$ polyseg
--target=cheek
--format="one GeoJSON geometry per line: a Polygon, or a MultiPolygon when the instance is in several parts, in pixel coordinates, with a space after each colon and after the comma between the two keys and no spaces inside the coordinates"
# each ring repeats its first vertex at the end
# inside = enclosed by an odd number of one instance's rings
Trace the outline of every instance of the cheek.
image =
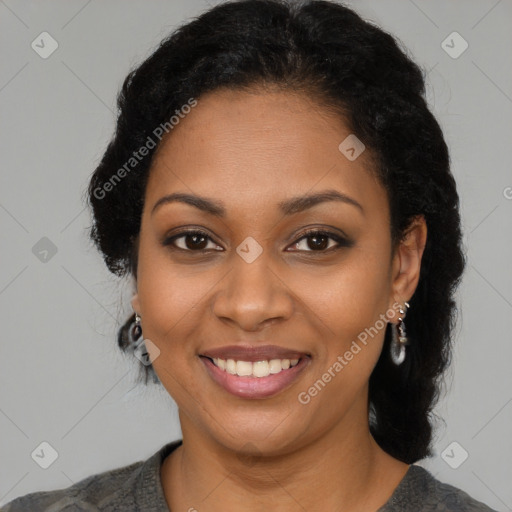
{"type": "Polygon", "coordinates": [[[195,338],[205,312],[201,310],[201,298],[213,284],[208,276],[199,277],[180,270],[180,266],[174,266],[159,260],[160,256],[152,256],[150,250],[140,250],[137,286],[141,312],[143,336],[153,342],[158,348],[159,354],[152,362],[153,367],[161,382],[169,394],[181,407],[187,411],[191,393],[200,396],[200,391],[194,389],[198,361],[195,355],[195,351],[187,341],[195,338]]]}
{"type": "Polygon", "coordinates": [[[207,273],[194,272],[182,265],[172,265],[164,250],[141,237],[138,266],[137,287],[140,305],[144,337],[151,339],[159,348],[161,352],[162,359],[167,360],[172,354],[172,359],[180,359],[187,338],[200,323],[202,300],[215,282],[214,278],[207,273]]]}
{"type": "Polygon", "coordinates": [[[297,291],[303,297],[305,302],[322,320],[324,325],[330,328],[329,336],[339,339],[341,349],[346,342],[356,338],[359,333],[372,326],[388,308],[390,288],[387,264],[381,253],[372,254],[366,249],[358,249],[351,252],[349,256],[338,265],[331,266],[321,274],[301,276],[297,283],[301,287],[297,291]]]}
{"type": "Polygon", "coordinates": [[[149,230],[142,229],[138,257],[137,282],[137,289],[141,306],[141,315],[143,320],[161,334],[173,328],[174,324],[191,310],[208,288],[208,279],[200,278],[198,273],[194,274],[188,266],[173,264],[166,248],[161,246],[149,230]]]}
{"type": "Polygon", "coordinates": [[[355,392],[365,385],[380,355],[387,325],[386,313],[388,309],[390,286],[385,258],[379,253],[373,254],[366,251],[353,254],[337,269],[321,280],[306,282],[302,285],[308,292],[312,309],[321,315],[326,335],[320,353],[322,375],[317,376],[323,381],[334,382],[328,387],[345,390],[339,395],[347,398],[354,395],[349,390],[355,392]]]}

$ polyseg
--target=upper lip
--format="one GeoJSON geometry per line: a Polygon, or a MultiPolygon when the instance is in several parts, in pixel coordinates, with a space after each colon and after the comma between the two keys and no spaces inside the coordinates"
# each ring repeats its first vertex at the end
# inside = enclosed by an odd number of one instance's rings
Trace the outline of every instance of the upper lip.
{"type": "Polygon", "coordinates": [[[214,358],[239,360],[253,362],[264,360],[281,359],[299,359],[308,355],[307,353],[274,345],[259,345],[255,346],[241,345],[230,345],[206,350],[199,355],[213,359],[214,358]]]}

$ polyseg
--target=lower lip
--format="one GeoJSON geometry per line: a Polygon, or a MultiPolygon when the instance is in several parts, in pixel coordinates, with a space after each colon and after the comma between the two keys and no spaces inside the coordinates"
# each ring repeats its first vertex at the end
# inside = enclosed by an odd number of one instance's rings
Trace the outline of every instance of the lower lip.
{"type": "Polygon", "coordinates": [[[249,399],[257,399],[270,397],[286,389],[300,374],[307,364],[307,357],[302,357],[296,365],[280,372],[276,374],[272,374],[266,377],[243,377],[231,374],[218,368],[209,358],[199,356],[205,366],[211,378],[228,392],[239,397],[249,399]]]}

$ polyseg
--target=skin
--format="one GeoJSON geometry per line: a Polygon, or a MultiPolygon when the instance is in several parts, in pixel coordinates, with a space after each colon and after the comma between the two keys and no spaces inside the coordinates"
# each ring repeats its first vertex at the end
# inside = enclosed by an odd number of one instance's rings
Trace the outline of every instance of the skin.
{"type": "Polygon", "coordinates": [[[198,104],[160,144],[148,178],[140,234],[136,292],[131,304],[141,317],[144,336],[161,350],[153,365],[163,385],[178,405],[184,444],[164,460],[160,475],[170,510],[321,511],[375,511],[387,501],[409,467],[385,453],[372,438],[368,424],[368,379],[380,355],[385,333],[384,328],[306,405],[296,398],[319,379],[365,328],[375,325],[380,315],[410,299],[416,289],[427,231],[423,217],[416,218],[394,254],[391,249],[388,200],[385,190],[372,174],[369,150],[350,162],[337,147],[351,133],[342,120],[301,94],[255,88],[249,92],[218,90],[200,97],[198,104]],[[231,395],[211,379],[198,356],[204,350],[243,342],[254,344],[274,344],[311,354],[309,363],[292,385],[273,397],[250,400],[231,395]],[[328,201],[287,217],[277,208],[280,201],[329,189],[344,193],[359,202],[364,211],[344,202],[328,201]],[[222,203],[227,214],[221,219],[185,203],[171,202],[152,209],[163,196],[176,192],[195,194],[222,203]],[[305,227],[321,228],[350,237],[354,244],[347,248],[328,238],[320,250],[303,233],[305,227]],[[209,234],[201,255],[190,237],[174,241],[181,249],[161,243],[167,237],[186,227],[200,228],[209,234]],[[235,250],[250,235],[264,250],[256,260],[248,264],[235,250]]]}

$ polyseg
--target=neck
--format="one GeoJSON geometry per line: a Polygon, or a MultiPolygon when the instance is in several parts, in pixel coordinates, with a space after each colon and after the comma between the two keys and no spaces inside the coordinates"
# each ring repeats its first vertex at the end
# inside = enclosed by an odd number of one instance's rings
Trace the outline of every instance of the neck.
{"type": "Polygon", "coordinates": [[[347,512],[372,511],[385,504],[409,467],[384,452],[371,437],[366,420],[359,425],[345,425],[341,423],[308,444],[302,444],[294,451],[283,455],[254,457],[242,456],[224,447],[194,428],[193,424],[182,417],[183,444],[165,460],[162,469],[162,481],[166,498],[171,510],[196,510],[213,512],[238,509],[247,511],[260,510],[264,507],[274,511],[285,512],[298,510],[319,511],[342,509],[347,512]]]}

